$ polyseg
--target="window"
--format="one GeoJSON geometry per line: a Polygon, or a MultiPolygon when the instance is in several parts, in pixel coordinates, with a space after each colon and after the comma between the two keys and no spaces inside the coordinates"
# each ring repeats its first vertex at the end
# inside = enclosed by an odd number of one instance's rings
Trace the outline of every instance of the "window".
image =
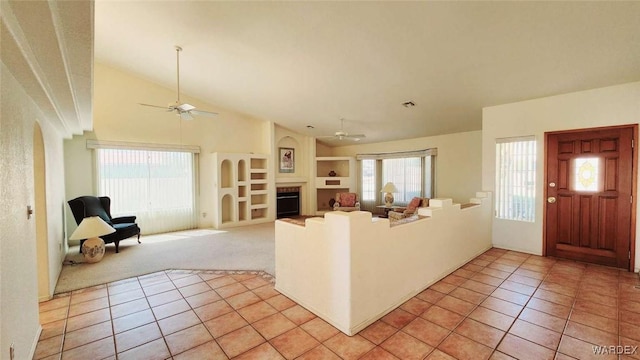
{"type": "Polygon", "coordinates": [[[498,139],[496,146],[496,217],[502,219],[515,220],[531,222],[535,221],[535,188],[536,166],[536,143],[534,137],[525,137],[527,138],[498,139]]]}
{"type": "Polygon", "coordinates": [[[422,159],[419,157],[410,157],[406,158],[382,159],[382,185],[388,182],[392,182],[399,191],[394,194],[394,203],[406,205],[410,202],[413,197],[421,196],[422,192],[422,159]]]}
{"type": "Polygon", "coordinates": [[[598,181],[599,177],[599,158],[595,157],[582,157],[574,159],[574,185],[573,187],[575,191],[594,192],[598,191],[600,186],[598,181]]]}
{"type": "Polygon", "coordinates": [[[361,201],[365,201],[374,202],[376,199],[376,160],[370,159],[365,159],[361,161],[361,174],[362,172],[361,180],[361,201]]]}
{"type": "Polygon", "coordinates": [[[376,154],[358,154],[360,176],[359,181],[361,209],[372,212],[376,212],[376,206],[383,203],[381,189],[388,182],[392,182],[399,191],[394,194],[394,205],[402,206],[408,204],[414,196],[432,197],[434,180],[433,158],[436,154],[436,149],[428,149],[419,151],[376,154]]]}
{"type": "Polygon", "coordinates": [[[188,151],[178,151],[147,149],[101,148],[96,148],[97,186],[99,196],[109,196],[112,200],[111,210],[112,216],[135,215],[144,234],[148,234],[196,228],[197,226],[195,190],[196,154],[188,151]]]}

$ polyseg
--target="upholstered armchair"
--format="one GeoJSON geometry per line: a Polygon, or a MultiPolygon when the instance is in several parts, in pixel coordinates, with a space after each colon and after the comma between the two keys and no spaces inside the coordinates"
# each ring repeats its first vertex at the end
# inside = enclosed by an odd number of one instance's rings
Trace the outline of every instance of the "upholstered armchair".
{"type": "Polygon", "coordinates": [[[397,220],[405,218],[414,215],[419,207],[427,207],[429,203],[429,198],[414,197],[408,205],[404,208],[400,207],[394,208],[394,210],[388,212],[389,219],[397,220]]]}
{"type": "MultiPolygon", "coordinates": [[[[75,221],[79,225],[85,217],[94,216],[98,216],[117,231],[101,237],[105,243],[114,243],[116,248],[116,253],[119,253],[119,242],[130,237],[137,236],[138,243],[140,243],[140,229],[136,223],[136,216],[128,216],[113,218],[110,212],[110,205],[111,201],[109,197],[83,196],[70,200],[68,203],[74,216],[75,221]]],[[[82,243],[86,240],[81,240],[80,249],[82,249],[82,243]]]]}
{"type": "Polygon", "coordinates": [[[335,198],[335,202],[333,206],[333,211],[343,211],[347,212],[354,211],[360,211],[360,204],[357,198],[357,193],[337,193],[335,198]]]}

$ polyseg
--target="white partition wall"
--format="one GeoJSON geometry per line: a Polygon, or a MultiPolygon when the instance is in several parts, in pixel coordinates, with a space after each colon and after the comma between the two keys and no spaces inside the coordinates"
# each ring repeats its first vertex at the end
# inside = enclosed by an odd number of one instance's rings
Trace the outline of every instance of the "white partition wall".
{"type": "Polygon", "coordinates": [[[421,214],[430,217],[391,227],[388,219],[374,218],[370,212],[327,212],[324,218],[311,218],[306,220],[306,227],[283,221],[276,221],[276,289],[297,302],[348,335],[353,335],[473,258],[491,247],[491,205],[490,194],[478,193],[478,197],[471,200],[476,206],[461,208],[460,204],[453,204],[451,199],[432,199],[433,206],[420,209],[421,214]]]}

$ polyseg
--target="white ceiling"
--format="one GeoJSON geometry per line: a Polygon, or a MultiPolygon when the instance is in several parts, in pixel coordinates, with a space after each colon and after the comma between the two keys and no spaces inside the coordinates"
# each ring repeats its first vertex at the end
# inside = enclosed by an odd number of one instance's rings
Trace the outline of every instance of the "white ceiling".
{"type": "Polygon", "coordinates": [[[483,107],[640,80],[640,2],[240,2],[194,1],[95,1],[95,60],[175,89],[175,45],[181,45],[181,92],[214,105],[240,112],[312,136],[333,134],[340,126],[340,118],[345,118],[345,132],[366,134],[365,143],[435,135],[480,129],[483,107]],[[417,106],[408,109],[401,105],[412,100],[417,106]]]}

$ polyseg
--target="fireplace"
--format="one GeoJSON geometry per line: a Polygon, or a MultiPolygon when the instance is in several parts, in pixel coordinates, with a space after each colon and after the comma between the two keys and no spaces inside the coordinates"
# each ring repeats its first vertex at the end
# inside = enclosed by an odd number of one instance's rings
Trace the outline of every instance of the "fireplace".
{"type": "Polygon", "coordinates": [[[300,187],[279,187],[276,194],[277,218],[289,217],[294,216],[300,215],[300,187]]]}

